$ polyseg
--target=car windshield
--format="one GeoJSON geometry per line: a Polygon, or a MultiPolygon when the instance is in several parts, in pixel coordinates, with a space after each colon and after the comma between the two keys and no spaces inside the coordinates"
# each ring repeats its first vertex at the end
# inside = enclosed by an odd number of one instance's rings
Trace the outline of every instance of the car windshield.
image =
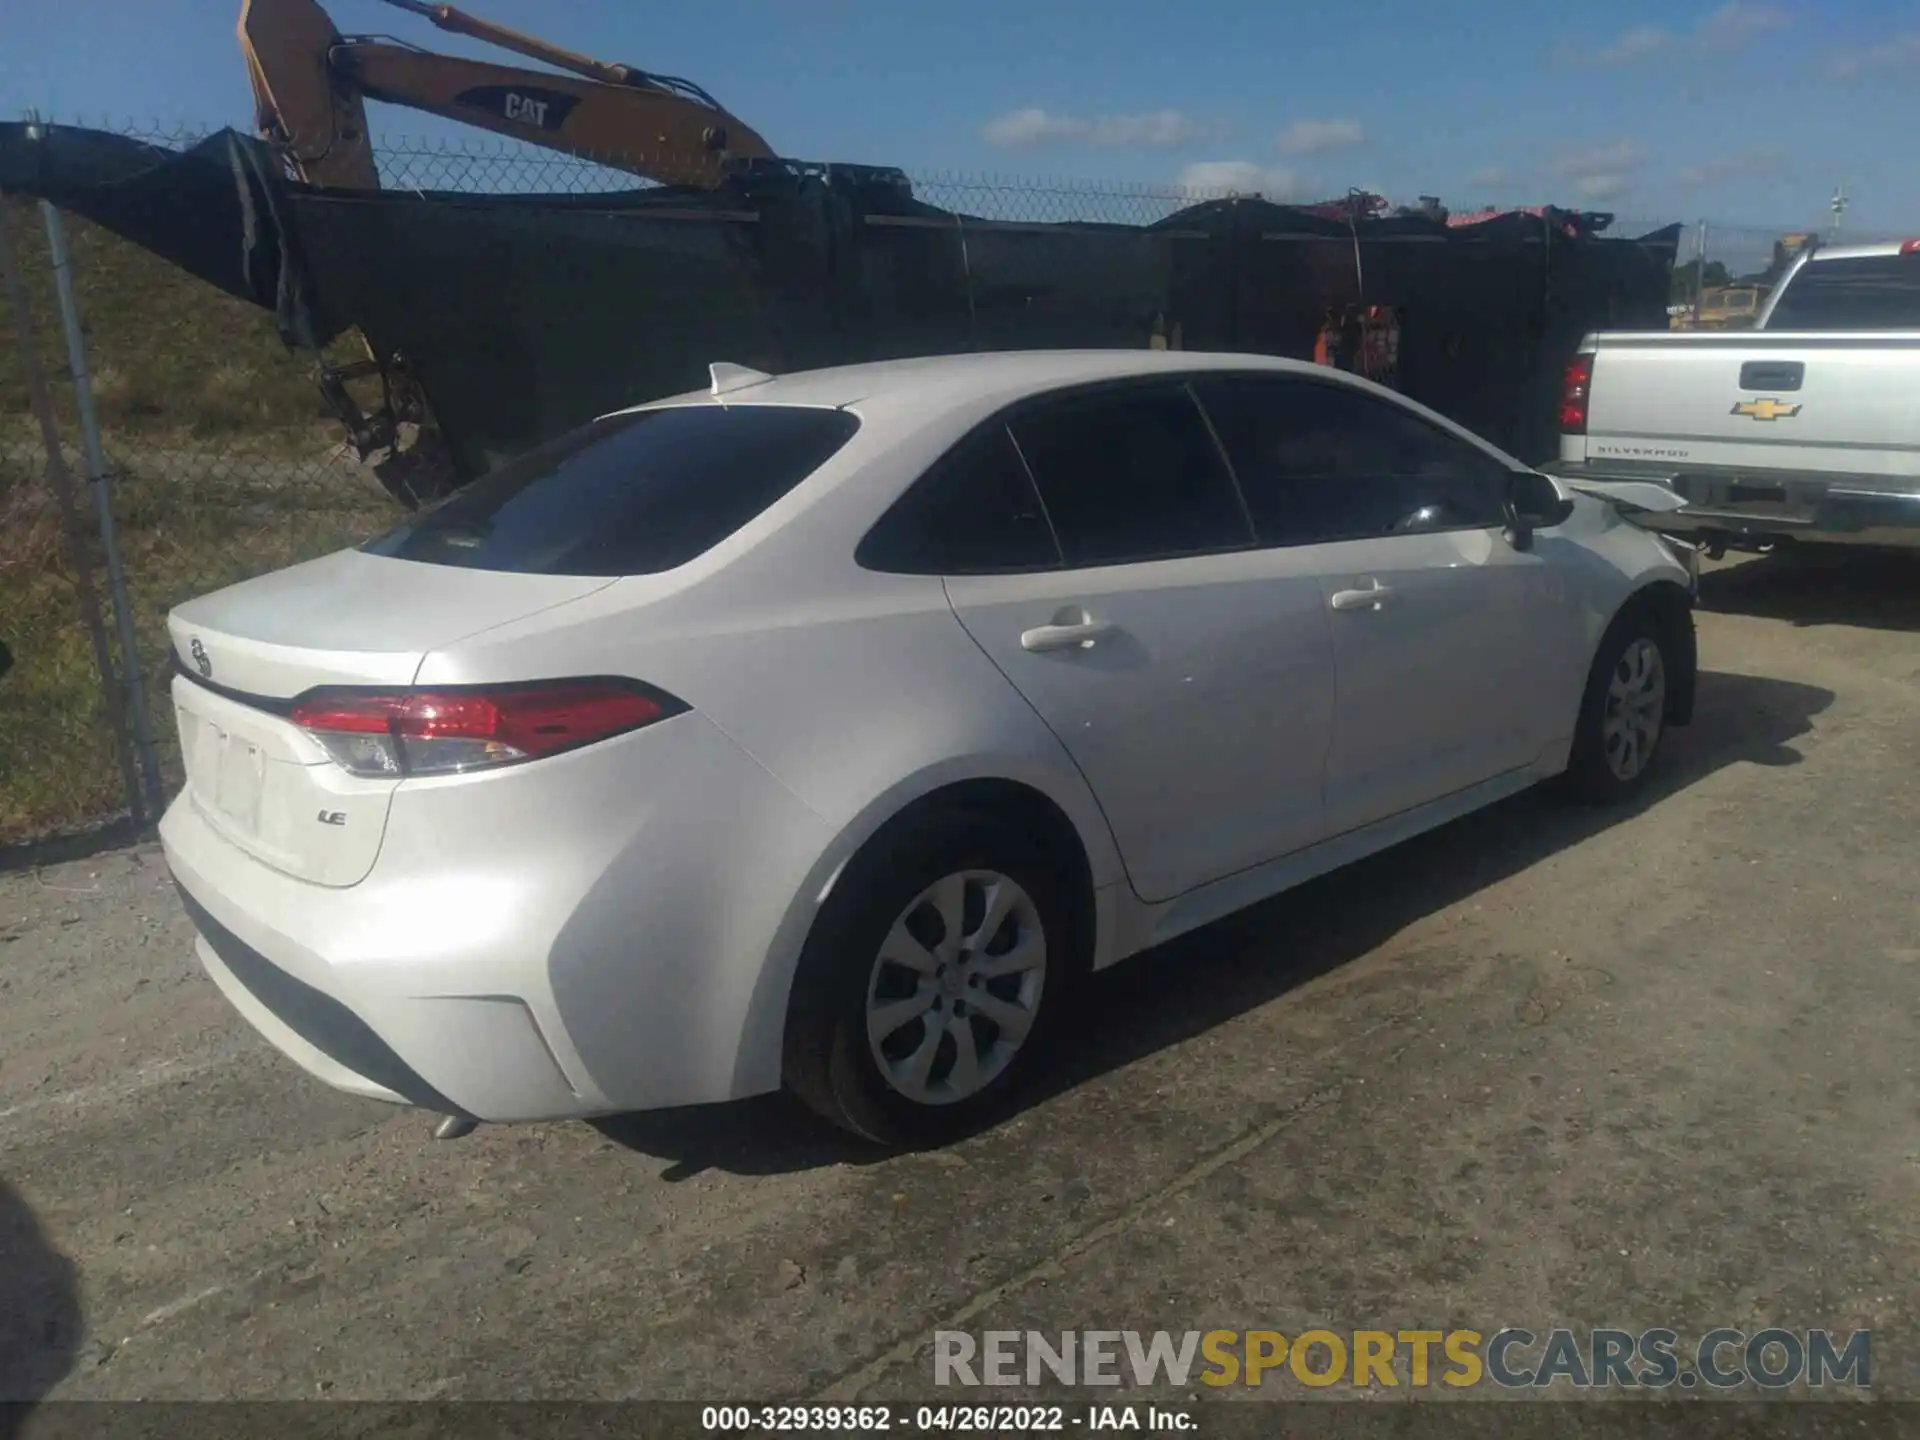
{"type": "Polygon", "coordinates": [[[603,418],[515,458],[427,511],[361,547],[369,554],[463,568],[556,575],[617,576],[657,573],[685,564],[731,535],[801,483],[846,444],[860,424],[850,412],[820,407],[698,404],[636,411],[603,418]]]}

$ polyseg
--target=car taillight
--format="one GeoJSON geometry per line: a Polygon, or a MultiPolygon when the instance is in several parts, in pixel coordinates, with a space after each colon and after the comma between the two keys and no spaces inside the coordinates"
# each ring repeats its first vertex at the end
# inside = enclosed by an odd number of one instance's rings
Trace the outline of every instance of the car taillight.
{"type": "Polygon", "coordinates": [[[1586,434],[1594,356],[1590,353],[1575,355],[1565,370],[1559,410],[1559,429],[1564,434],[1586,434]]]}
{"type": "Polygon", "coordinates": [[[307,693],[291,704],[289,719],[313,735],[334,761],[357,776],[394,778],[455,773],[514,764],[567,751],[643,727],[687,709],[683,702],[632,682],[615,679],[580,679],[497,686],[402,689],[321,688],[307,693]]]}

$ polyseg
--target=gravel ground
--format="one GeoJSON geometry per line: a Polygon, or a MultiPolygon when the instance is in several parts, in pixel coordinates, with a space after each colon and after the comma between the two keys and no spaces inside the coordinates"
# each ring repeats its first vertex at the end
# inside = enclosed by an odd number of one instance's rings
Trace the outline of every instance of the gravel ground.
{"type": "Polygon", "coordinates": [[[879,1159],[815,1125],[782,1100],[589,1124],[483,1129],[463,1142],[431,1143],[426,1119],[326,1092],[252,1037],[199,972],[158,851],[148,845],[0,877],[0,1398],[926,1398],[934,1329],[1434,1327],[1872,1327],[1875,1393],[1920,1398],[1915,1338],[1920,1122],[1913,1039],[1920,983],[1912,876],[1920,865],[1920,562],[1760,560],[1708,575],[1698,723],[1671,737],[1658,792],[1631,811],[1591,814],[1527,795],[1177,943],[1104,980],[1049,1092],[1012,1122],[945,1152],[879,1159]]]}

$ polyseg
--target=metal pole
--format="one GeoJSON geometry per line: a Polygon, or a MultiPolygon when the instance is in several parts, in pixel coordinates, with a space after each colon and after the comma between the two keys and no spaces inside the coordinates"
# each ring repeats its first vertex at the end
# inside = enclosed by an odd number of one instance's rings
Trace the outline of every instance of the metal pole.
{"type": "Polygon", "coordinates": [[[110,590],[125,676],[126,702],[129,707],[135,744],[151,812],[157,815],[164,809],[160,772],[146,706],[145,687],[112,507],[110,486],[85,351],[85,341],[73,285],[71,256],[60,212],[50,201],[41,200],[40,205],[49,243],[89,477],[92,485],[99,531],[105,552],[110,590]]]}
{"type": "Polygon", "coordinates": [[[18,333],[19,349],[31,406],[39,423],[51,481],[70,550],[83,623],[89,635],[98,668],[116,756],[134,825],[145,825],[145,811],[124,716],[112,699],[119,687],[81,525],[80,511],[65,461],[46,377],[40,364],[24,282],[19,269],[11,236],[11,216],[5,195],[0,195],[0,272],[18,333]]]}
{"type": "Polygon", "coordinates": [[[1707,222],[1704,218],[1699,221],[1696,258],[1696,280],[1693,313],[1693,323],[1695,330],[1699,328],[1704,292],[1704,274],[1706,259],[1708,228],[1707,222]]]}

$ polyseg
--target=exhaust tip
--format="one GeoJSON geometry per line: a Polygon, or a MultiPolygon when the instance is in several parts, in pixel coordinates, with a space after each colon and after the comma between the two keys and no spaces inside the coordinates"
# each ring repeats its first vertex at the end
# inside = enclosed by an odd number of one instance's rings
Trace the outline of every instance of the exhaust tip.
{"type": "Polygon", "coordinates": [[[441,1141],[456,1140],[470,1135],[478,1127],[479,1121],[469,1117],[447,1115],[443,1117],[436,1126],[433,1132],[433,1139],[441,1141]]]}

